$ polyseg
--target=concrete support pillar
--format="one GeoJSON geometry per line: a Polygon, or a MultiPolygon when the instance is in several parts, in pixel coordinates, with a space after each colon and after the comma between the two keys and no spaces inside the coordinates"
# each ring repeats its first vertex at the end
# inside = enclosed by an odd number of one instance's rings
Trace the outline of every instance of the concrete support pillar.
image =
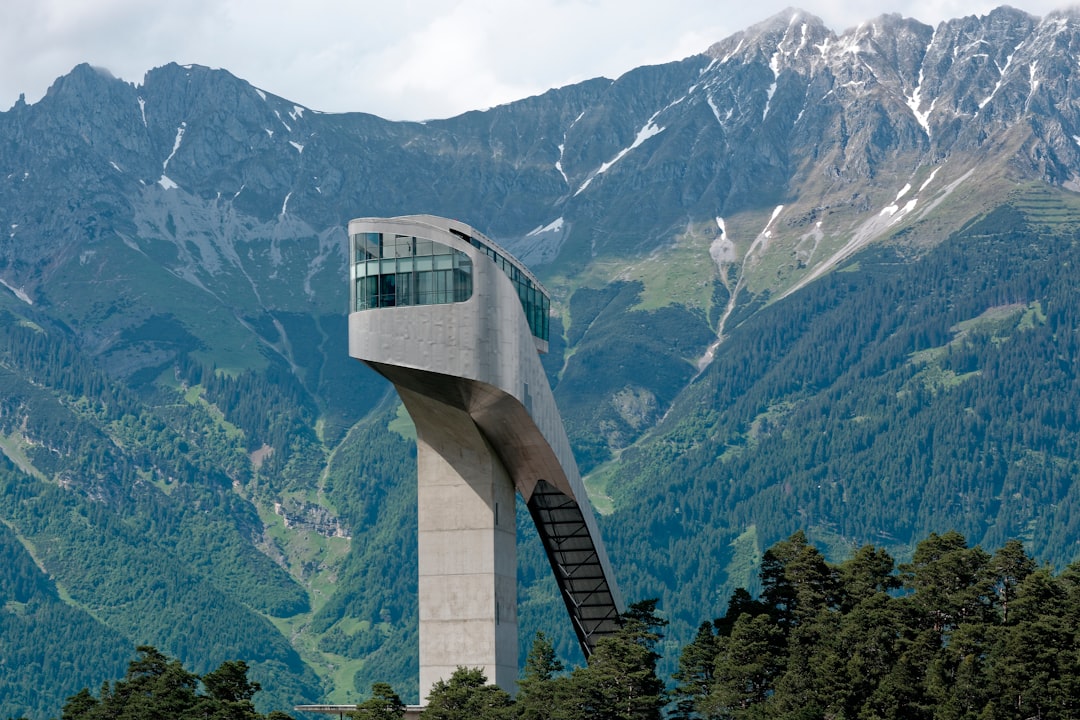
{"type": "Polygon", "coordinates": [[[516,691],[517,657],[515,487],[505,468],[467,413],[398,386],[398,390],[417,428],[418,494],[419,627],[420,697],[424,704],[434,682],[449,678],[458,666],[482,668],[489,681],[512,693],[516,691]]]}

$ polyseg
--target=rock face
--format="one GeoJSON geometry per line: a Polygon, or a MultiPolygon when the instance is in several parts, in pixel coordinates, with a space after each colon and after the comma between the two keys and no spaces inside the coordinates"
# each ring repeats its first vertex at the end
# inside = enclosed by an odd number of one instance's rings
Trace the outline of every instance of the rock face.
{"type": "MultiPolygon", "coordinates": [[[[595,80],[483,112],[427,123],[391,123],[363,114],[321,115],[256,89],[224,71],[171,65],[151,71],[137,89],[85,65],[58,81],[39,104],[17,106],[4,115],[4,168],[14,173],[34,171],[33,185],[6,187],[18,200],[61,168],[78,194],[92,183],[130,196],[136,186],[175,188],[206,201],[217,198],[265,221],[290,210],[318,228],[334,218],[333,208],[352,202],[387,211],[418,203],[480,214],[504,237],[520,236],[559,217],[618,215],[617,196],[631,209],[650,195],[666,220],[702,212],[730,215],[752,206],[799,197],[805,184],[825,177],[832,186],[860,185],[893,169],[936,163],[957,153],[993,150],[1011,131],[1026,135],[1022,170],[1052,182],[1068,182],[1075,174],[1077,150],[1069,135],[1077,120],[1070,76],[1077,30],[1075,16],[1061,13],[1040,20],[1015,9],[1001,8],[984,17],[952,20],[936,29],[895,15],[879,17],[837,36],[812,15],[791,10],[726,39],[686,61],[632,71],[615,81],[595,80]],[[660,198],[645,190],[669,188],[660,198]]],[[[656,243],[665,227],[653,221],[637,233],[656,243]]],[[[631,214],[636,221],[650,214],[642,209],[631,214]]]]}
{"type": "Polygon", "coordinates": [[[138,88],[88,66],[78,66],[35,105],[19,104],[0,116],[0,208],[8,235],[0,250],[0,278],[40,302],[47,299],[54,276],[72,261],[91,266],[100,244],[118,239],[203,292],[246,295],[243,302],[272,307],[314,301],[340,308],[340,296],[311,290],[310,279],[324,270],[327,281],[341,270],[342,223],[353,215],[396,214],[420,210],[458,217],[482,227],[533,264],[587,264],[595,256],[647,252],[663,247],[690,226],[724,218],[743,254],[779,204],[785,206],[772,230],[775,246],[796,241],[798,228],[826,217],[819,252],[804,255],[786,282],[796,282],[851,239],[852,226],[894,204],[906,215],[939,199],[977,162],[983,175],[1075,186],[1080,162],[1078,105],[1073,80],[1080,20],[1070,12],[1039,19],[1004,6],[983,17],[954,19],[934,28],[892,14],[836,35],[814,16],[791,9],[680,62],[632,71],[614,81],[594,80],[482,112],[426,123],[392,123],[364,114],[320,114],[252,87],[224,71],[171,65],[150,71],[138,88]],[[293,261],[311,273],[284,297],[267,297],[266,278],[293,261]]]}

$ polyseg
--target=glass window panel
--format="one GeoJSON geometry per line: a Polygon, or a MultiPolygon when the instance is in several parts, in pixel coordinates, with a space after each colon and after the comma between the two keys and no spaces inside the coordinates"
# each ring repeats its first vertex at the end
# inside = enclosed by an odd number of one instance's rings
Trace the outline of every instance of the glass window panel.
{"type": "Polygon", "coordinates": [[[354,249],[354,262],[361,262],[369,259],[378,258],[379,244],[379,233],[358,233],[352,237],[354,249]]]}
{"type": "Polygon", "coordinates": [[[411,253],[411,246],[412,240],[411,236],[396,234],[388,240],[384,246],[383,257],[400,257],[404,248],[409,248],[411,253]]]}
{"type": "Polygon", "coordinates": [[[399,273],[396,278],[396,301],[397,305],[410,305],[414,304],[412,299],[411,274],[399,273]]]}
{"type": "Polygon", "coordinates": [[[440,270],[435,273],[436,277],[436,297],[435,302],[442,304],[452,301],[448,289],[448,282],[449,270],[440,270]]]}
{"type": "Polygon", "coordinates": [[[418,256],[414,261],[414,266],[417,271],[429,271],[433,269],[433,258],[429,255],[427,256],[418,256]]]}
{"type": "Polygon", "coordinates": [[[367,277],[362,279],[362,283],[363,303],[365,308],[374,308],[378,307],[378,277],[367,277]]]}
{"type": "Polygon", "coordinates": [[[436,255],[434,258],[434,268],[437,270],[450,270],[453,266],[453,257],[450,255],[436,255]]]}
{"type": "Polygon", "coordinates": [[[396,272],[397,260],[395,259],[385,259],[381,261],[380,274],[384,275],[389,274],[393,274],[396,272]]]}
{"type": "Polygon", "coordinates": [[[394,307],[396,298],[395,286],[396,288],[396,276],[392,274],[380,276],[380,294],[379,307],[394,307]]]}
{"type": "Polygon", "coordinates": [[[454,284],[453,293],[455,302],[464,302],[470,298],[472,291],[472,279],[470,271],[459,269],[454,271],[454,284]]]}
{"type": "Polygon", "coordinates": [[[381,233],[364,233],[364,246],[366,259],[379,259],[380,247],[382,239],[381,233]]]}
{"type": "Polygon", "coordinates": [[[430,256],[433,252],[432,248],[433,242],[428,239],[417,237],[416,242],[415,254],[419,257],[426,256],[430,256]]]}
{"type": "Polygon", "coordinates": [[[418,303],[423,304],[430,304],[434,301],[433,297],[434,291],[434,280],[433,273],[429,271],[416,273],[417,283],[417,295],[418,303]]]}
{"type": "Polygon", "coordinates": [[[432,241],[432,255],[448,255],[453,252],[453,248],[444,244],[432,241]]]}
{"type": "Polygon", "coordinates": [[[369,276],[377,276],[379,273],[379,269],[380,261],[374,260],[366,263],[366,270],[365,274],[369,276]]]}

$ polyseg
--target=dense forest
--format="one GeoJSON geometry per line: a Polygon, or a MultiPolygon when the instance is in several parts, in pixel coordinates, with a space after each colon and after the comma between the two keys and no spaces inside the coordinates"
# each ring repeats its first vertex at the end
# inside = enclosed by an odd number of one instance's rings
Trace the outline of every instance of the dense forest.
{"type": "Polygon", "coordinates": [[[68,698],[62,709],[63,720],[111,720],[116,718],[189,720],[213,718],[217,720],[288,720],[291,716],[281,711],[272,711],[265,715],[257,713],[251,698],[261,689],[260,683],[248,679],[248,665],[243,661],[225,661],[217,669],[200,676],[184,668],[181,662],[167,656],[151,646],[139,646],[137,658],[130,662],[125,677],[110,684],[104,682],[97,697],[86,688],[68,698]]]}
{"type": "MultiPolygon", "coordinates": [[[[674,683],[668,688],[658,674],[659,646],[667,621],[654,600],[636,603],[624,614],[620,631],[602,640],[587,663],[567,670],[544,633],[537,633],[524,666],[516,697],[489,683],[480,669],[463,667],[435,685],[420,716],[426,720],[659,720],[806,720],[836,718],[899,720],[1014,720],[1074,718],[1080,710],[1080,563],[1058,574],[1036,564],[1018,541],[1009,541],[993,554],[969,545],[960,533],[932,534],[920,542],[910,562],[898,563],[884,550],[867,545],[841,563],[831,563],[800,531],[765,551],[760,571],[760,593],[756,598],[743,588],[734,593],[723,616],[701,623],[695,638],[680,649],[674,683]]],[[[247,680],[247,664],[232,660],[200,678],[153,648],[142,647],[123,680],[104,684],[97,697],[84,688],[64,704],[62,720],[189,718],[259,719],[250,700],[260,686],[247,680]]],[[[390,683],[376,681],[353,715],[387,720],[404,716],[405,705],[390,683]]],[[[279,710],[266,718],[286,717],[279,710]]]]}
{"type": "MultiPolygon", "coordinates": [[[[739,319],[712,363],[693,379],[691,365],[647,378],[666,415],[650,429],[611,419],[605,397],[644,372],[637,363],[664,343],[676,356],[691,352],[675,339],[708,340],[690,327],[693,312],[639,308],[642,285],[628,280],[572,293],[544,363],[585,465],[599,463],[587,479],[624,596],[658,598],[669,626],[656,644],[659,677],[670,679],[703,617],[719,616],[738,587],[760,594],[763,550],[800,528],[829,561],[843,562],[868,542],[907,563],[922,536],[951,527],[992,552],[1016,537],[1036,561],[1060,572],[1077,557],[1078,380],[1077,303],[1072,274],[1080,259],[1070,214],[1057,197],[1030,191],[933,248],[876,246],[794,296],[739,319]],[[604,353],[627,357],[623,365],[598,366],[604,353]]],[[[264,689],[254,700],[259,711],[303,701],[353,702],[377,682],[388,682],[416,703],[415,443],[408,420],[386,382],[348,357],[342,322],[282,313],[274,318],[297,342],[296,367],[267,351],[264,365],[225,370],[195,351],[180,352],[143,383],[126,382],[106,372],[69,331],[36,308],[0,303],[0,544],[10,561],[0,575],[0,657],[32,673],[6,673],[0,688],[0,713],[45,718],[69,694],[107,673],[118,674],[137,645],[154,645],[203,674],[229,658],[243,657],[264,689]]],[[[582,662],[547,563],[526,511],[519,507],[519,615],[522,659],[536,630],[543,630],[563,663],[582,662]]],[[[278,327],[266,317],[255,323],[269,333],[278,327]]]]}
{"type": "Polygon", "coordinates": [[[1073,218],[1044,194],[1030,192],[974,222],[932,250],[896,245],[870,248],[841,270],[741,321],[703,374],[689,386],[650,435],[624,451],[605,488],[616,510],[600,520],[613,556],[637,558],[627,590],[640,596],[650,587],[664,588],[661,604],[673,609],[672,627],[693,627],[701,601],[714,602],[718,613],[733,589],[746,584],[762,550],[800,528],[834,560],[870,542],[906,561],[922,536],[952,528],[983,547],[996,548],[1018,537],[1037,560],[1060,570],[1078,558],[1080,435],[1076,273],[1080,258],[1073,218]]]}
{"type": "Polygon", "coordinates": [[[800,720],[848,718],[901,720],[1014,720],[1075,718],[1080,708],[1080,564],[1057,574],[1036,564],[1017,541],[1008,541],[994,554],[969,545],[960,533],[932,534],[919,543],[910,561],[898,564],[885,551],[867,544],[842,563],[830,563],[801,531],[765,551],[760,570],[760,595],[755,598],[743,588],[734,593],[723,616],[701,624],[694,640],[680,649],[674,687],[666,689],[657,676],[658,644],[665,623],[653,601],[634,605],[618,635],[602,641],[587,665],[564,673],[543,635],[534,643],[514,702],[482,687],[465,669],[435,688],[423,717],[441,720],[476,718],[651,720],[665,716],[678,720],[800,720]]]}

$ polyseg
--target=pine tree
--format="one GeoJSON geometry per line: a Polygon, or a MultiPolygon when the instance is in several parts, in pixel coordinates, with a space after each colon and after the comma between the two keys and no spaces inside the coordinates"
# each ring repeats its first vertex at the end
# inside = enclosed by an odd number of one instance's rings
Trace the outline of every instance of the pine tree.
{"type": "Polygon", "coordinates": [[[215,720],[256,720],[257,714],[251,699],[261,688],[259,683],[251,681],[247,678],[248,666],[244,661],[226,661],[215,670],[202,676],[202,682],[209,694],[208,701],[205,705],[216,709],[215,720]]]}
{"type": "Polygon", "coordinates": [[[421,713],[422,720],[508,720],[513,716],[512,709],[513,701],[509,694],[497,686],[488,684],[482,669],[458,667],[449,680],[439,680],[432,688],[427,699],[427,705],[421,713]]]}
{"type": "Polygon", "coordinates": [[[557,707],[560,703],[560,690],[564,684],[555,681],[564,668],[562,662],[557,658],[553,646],[542,632],[537,632],[525,664],[522,678],[518,684],[518,693],[515,704],[517,717],[523,720],[548,720],[553,717],[557,707]]]}
{"type": "Polygon", "coordinates": [[[929,626],[939,633],[947,633],[962,622],[985,622],[992,607],[989,599],[993,594],[992,582],[988,568],[990,556],[980,548],[968,548],[965,538],[954,530],[942,535],[932,534],[917,545],[911,562],[900,566],[900,576],[905,588],[913,591],[912,604],[924,614],[929,626]]]}
{"type": "Polygon", "coordinates": [[[565,718],[571,719],[600,718],[606,720],[658,720],[666,700],[664,685],[656,673],[656,667],[659,656],[655,649],[662,636],[660,630],[667,622],[656,614],[656,600],[647,600],[635,604],[623,615],[621,629],[613,635],[600,639],[586,667],[575,669],[567,684],[567,701],[563,709],[565,718]]]}
{"type": "Polygon", "coordinates": [[[789,629],[801,623],[809,622],[821,610],[835,606],[838,601],[838,580],[836,571],[830,567],[821,553],[810,544],[802,531],[798,531],[787,540],[778,543],[764,553],[761,566],[762,599],[782,628],[789,629]]]}
{"type": "Polygon", "coordinates": [[[714,668],[714,680],[711,693],[697,705],[700,713],[711,718],[762,718],[764,704],[773,691],[775,682],[784,667],[786,651],[783,632],[770,615],[763,613],[755,615],[743,614],[737,619],[729,637],[718,639],[718,652],[714,668]]]}
{"type": "Polygon", "coordinates": [[[713,683],[715,663],[719,647],[719,642],[714,623],[701,623],[693,641],[684,647],[679,659],[679,669],[672,675],[678,684],[673,692],[676,702],[672,720],[689,720],[697,716],[697,706],[709,693],[713,683]]]}
{"type": "Polygon", "coordinates": [[[389,683],[381,682],[376,682],[372,684],[371,697],[358,705],[356,711],[348,716],[362,720],[399,720],[405,716],[405,705],[389,683]]]}
{"type": "MultiPolygon", "coordinates": [[[[113,683],[103,682],[98,699],[85,688],[69,698],[63,707],[62,720],[159,720],[164,717],[183,720],[263,720],[256,712],[250,698],[260,689],[259,683],[247,680],[247,664],[242,661],[228,661],[201,678],[185,669],[179,661],[168,657],[152,646],[141,646],[136,649],[140,656],[130,662],[125,677],[113,683]],[[198,693],[199,682],[207,689],[208,694],[198,693]]],[[[291,716],[274,710],[266,720],[289,720],[291,716]]]]}

